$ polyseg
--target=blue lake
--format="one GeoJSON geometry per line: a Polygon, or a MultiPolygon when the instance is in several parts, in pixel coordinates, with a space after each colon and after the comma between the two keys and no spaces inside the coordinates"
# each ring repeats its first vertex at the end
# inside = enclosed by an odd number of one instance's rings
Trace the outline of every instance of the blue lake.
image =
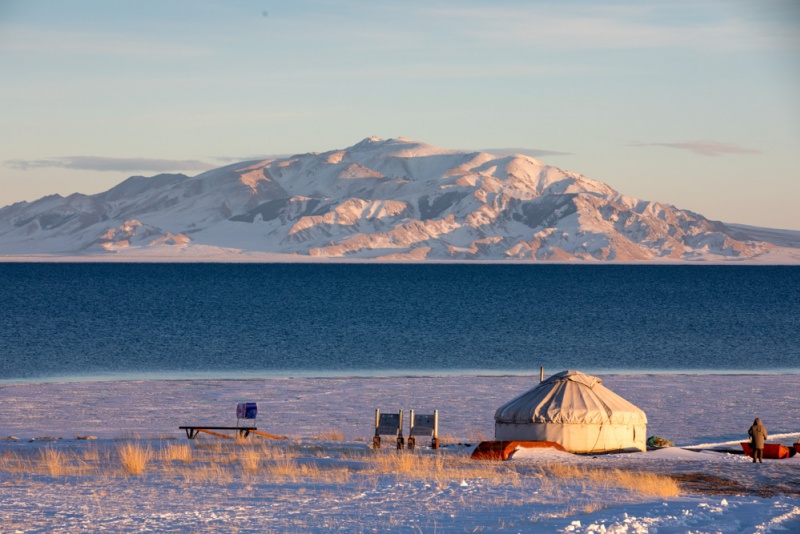
{"type": "Polygon", "coordinates": [[[0,381],[110,378],[310,376],[374,374],[491,373],[535,373],[541,365],[552,372],[573,367],[589,372],[800,372],[800,266],[755,266],[349,264],[28,264],[0,263],[0,381]]]}

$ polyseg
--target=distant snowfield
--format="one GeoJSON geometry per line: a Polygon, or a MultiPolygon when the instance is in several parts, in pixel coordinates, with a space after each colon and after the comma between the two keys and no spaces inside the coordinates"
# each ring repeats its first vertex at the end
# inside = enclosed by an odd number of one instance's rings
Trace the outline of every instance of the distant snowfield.
{"type": "MultiPolygon", "coordinates": [[[[535,260],[509,260],[489,259],[485,260],[399,259],[376,259],[349,257],[315,256],[262,252],[256,252],[251,250],[197,245],[185,248],[164,245],[160,246],[133,247],[113,253],[73,255],[43,254],[0,254],[0,263],[207,263],[410,263],[512,264],[517,265],[528,263],[543,263],[535,260]]],[[[624,260],[603,260],[594,262],[600,264],[633,264],[682,265],[691,264],[714,265],[800,265],[800,244],[790,247],[777,246],[756,257],[743,259],[721,259],[715,255],[700,256],[692,260],[664,258],[634,261],[624,260]]],[[[592,260],[547,260],[547,264],[557,264],[592,263],[592,260]]],[[[800,242],[800,232],[785,231],[790,234],[791,243],[800,242]]]]}
{"type": "MultiPolygon", "coordinates": [[[[441,432],[449,445],[437,452],[424,447],[413,454],[467,458],[478,439],[492,439],[494,409],[534,385],[539,378],[520,376],[468,376],[429,377],[277,378],[242,380],[166,380],[0,384],[0,436],[18,436],[18,441],[0,441],[0,531],[139,531],[442,532],[506,531],[511,532],[800,532],[800,456],[753,465],[744,455],[690,451],[680,447],[645,453],[588,457],[547,451],[518,453],[505,465],[509,470],[508,481],[475,477],[439,481],[393,474],[361,475],[368,457],[374,410],[440,410],[441,432]],[[4,468],[13,454],[39,458],[40,450],[49,448],[80,454],[93,448],[113,454],[119,438],[130,439],[136,436],[156,449],[181,443],[204,448],[224,441],[208,436],[189,442],[177,426],[187,424],[234,424],[236,402],[259,402],[259,429],[293,438],[271,444],[292,449],[302,463],[351,471],[347,480],[332,481],[311,477],[284,480],[243,472],[234,464],[228,480],[192,481],[154,471],[140,476],[21,473],[4,468]],[[676,497],[653,497],[616,487],[595,487],[582,480],[553,480],[529,475],[548,463],[592,468],[652,471],[684,480],[684,492],[676,497]],[[344,433],[344,442],[317,438],[333,430],[344,433]],[[90,442],[74,439],[88,434],[101,438],[90,442]],[[57,441],[29,440],[47,436],[63,438],[57,441]]],[[[649,418],[648,435],[664,436],[682,447],[695,446],[737,449],[754,417],[762,417],[772,439],[789,445],[800,437],[800,377],[796,375],[660,375],[601,375],[605,385],[643,409],[649,418]]],[[[398,454],[386,446],[378,455],[398,454]]],[[[224,440],[225,447],[244,447],[224,440]]]]}
{"type": "MultiPolygon", "coordinates": [[[[344,256],[312,256],[294,253],[261,252],[257,250],[259,243],[230,231],[228,236],[220,236],[221,240],[236,243],[238,247],[222,247],[207,245],[176,246],[163,244],[138,246],[134,245],[111,252],[74,254],[48,254],[42,253],[20,254],[0,254],[0,262],[87,263],[305,263],[410,263],[519,264],[540,262],[536,260],[502,259],[415,259],[410,257],[399,259],[375,259],[344,256]]],[[[777,245],[757,256],[748,258],[722,258],[715,254],[699,254],[691,260],[664,257],[633,261],[623,259],[617,260],[595,260],[596,263],[649,264],[757,265],[800,265],[800,231],[760,228],[741,225],[728,224],[729,227],[744,231],[777,245]]],[[[574,260],[546,260],[547,264],[592,263],[588,259],[574,260]]]]}

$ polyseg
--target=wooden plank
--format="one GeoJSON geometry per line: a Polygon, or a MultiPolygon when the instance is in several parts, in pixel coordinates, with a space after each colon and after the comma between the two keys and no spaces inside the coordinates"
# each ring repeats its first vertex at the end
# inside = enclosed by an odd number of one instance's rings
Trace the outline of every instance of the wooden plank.
{"type": "Polygon", "coordinates": [[[243,439],[247,437],[252,432],[256,431],[255,427],[222,426],[203,426],[185,425],[178,428],[185,430],[186,434],[189,439],[194,439],[198,433],[202,432],[219,437],[229,439],[233,439],[233,437],[213,431],[216,430],[234,430],[238,433],[236,435],[243,439]]]}
{"type": "Polygon", "coordinates": [[[285,440],[289,439],[288,437],[284,436],[275,435],[264,432],[254,430],[250,430],[251,433],[259,435],[270,439],[285,440]]]}
{"type": "Polygon", "coordinates": [[[220,426],[198,425],[187,425],[185,426],[178,426],[182,430],[188,428],[207,428],[211,430],[250,430],[251,432],[257,428],[253,426],[250,427],[246,426],[220,426]]]}

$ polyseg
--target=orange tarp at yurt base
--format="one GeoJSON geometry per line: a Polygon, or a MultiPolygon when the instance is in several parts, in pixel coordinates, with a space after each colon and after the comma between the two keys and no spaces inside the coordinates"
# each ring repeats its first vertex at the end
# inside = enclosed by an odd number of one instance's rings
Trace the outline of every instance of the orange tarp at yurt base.
{"type": "Polygon", "coordinates": [[[564,447],[555,442],[543,441],[484,441],[473,451],[471,458],[477,460],[508,460],[509,456],[518,450],[524,448],[528,449],[539,448],[553,448],[560,451],[565,451],[564,447]]]}

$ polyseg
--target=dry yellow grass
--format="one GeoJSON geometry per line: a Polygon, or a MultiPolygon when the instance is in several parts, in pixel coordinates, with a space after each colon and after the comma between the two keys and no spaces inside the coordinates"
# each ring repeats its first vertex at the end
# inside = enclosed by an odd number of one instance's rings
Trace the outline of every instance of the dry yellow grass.
{"type": "Polygon", "coordinates": [[[460,481],[464,479],[480,479],[514,486],[518,485],[520,476],[516,470],[506,464],[485,462],[476,462],[464,457],[451,457],[439,455],[425,455],[406,452],[391,452],[374,454],[368,461],[369,466],[367,472],[373,474],[393,474],[409,478],[434,481],[441,485],[454,481],[460,481]]]}
{"type": "Polygon", "coordinates": [[[605,488],[617,488],[633,490],[641,494],[667,497],[678,493],[670,493],[667,487],[667,493],[663,494],[656,480],[652,478],[652,474],[644,473],[626,472],[614,469],[612,470],[593,470],[585,478],[593,483],[592,484],[605,488]]]}
{"type": "MultiPolygon", "coordinates": [[[[466,437],[450,433],[440,433],[438,437],[439,439],[439,445],[456,444],[466,443],[471,444],[477,444],[485,440],[484,433],[481,429],[471,429],[466,437]]],[[[426,447],[430,445],[432,439],[426,436],[427,437],[417,438],[417,445],[426,447]]]]}
{"type": "Polygon", "coordinates": [[[233,437],[233,442],[236,444],[240,446],[247,446],[253,444],[255,440],[246,438],[241,434],[237,432],[233,437]]]}
{"type": "MultiPolygon", "coordinates": [[[[459,438],[455,434],[441,433],[438,435],[440,445],[450,444],[454,444],[464,442],[464,440],[459,438]]],[[[430,445],[431,439],[427,437],[419,438],[417,440],[417,445],[418,447],[430,445]]]]}
{"type": "Polygon", "coordinates": [[[179,472],[183,477],[186,482],[195,483],[205,483],[228,484],[233,480],[233,476],[229,468],[220,466],[221,465],[213,463],[209,465],[197,466],[189,468],[182,468],[179,472]]]}
{"type": "Polygon", "coordinates": [[[552,464],[544,468],[549,475],[564,479],[587,480],[592,481],[595,486],[626,489],[631,490],[643,495],[662,497],[668,497],[680,495],[680,487],[676,480],[668,476],[642,471],[631,471],[616,469],[611,470],[591,468],[576,465],[552,464]]]}
{"type": "Polygon", "coordinates": [[[300,448],[296,446],[276,446],[264,443],[260,450],[263,459],[268,460],[278,460],[294,458],[298,458],[300,455],[300,448]]]}
{"type": "Polygon", "coordinates": [[[11,473],[45,473],[52,476],[75,475],[87,475],[96,472],[96,462],[92,463],[86,461],[78,452],[50,447],[20,453],[8,451],[0,457],[0,471],[11,473]]]}
{"type": "Polygon", "coordinates": [[[91,446],[83,451],[82,456],[83,460],[87,462],[100,462],[100,454],[98,448],[95,446],[91,446]]]}
{"type": "Polygon", "coordinates": [[[7,451],[0,456],[0,470],[5,471],[9,471],[13,461],[14,456],[11,451],[7,451]]]}
{"type": "Polygon", "coordinates": [[[477,428],[472,428],[468,434],[470,443],[479,443],[486,440],[484,430],[477,428]]]}
{"type": "Polygon", "coordinates": [[[568,503],[576,511],[591,509],[597,497],[609,489],[620,490],[621,499],[635,499],[640,495],[663,498],[679,495],[680,491],[677,481],[668,476],[642,471],[600,469],[583,463],[555,463],[542,466],[497,462],[475,462],[465,456],[431,451],[398,451],[387,449],[374,451],[366,447],[344,448],[337,446],[336,458],[330,458],[332,452],[318,443],[253,441],[245,446],[232,440],[187,444],[163,443],[155,455],[150,446],[136,442],[92,445],[86,448],[45,447],[28,451],[0,453],[0,471],[18,473],[44,473],[52,476],[106,474],[121,463],[125,475],[137,475],[147,471],[161,476],[182,478],[187,482],[226,484],[237,478],[246,483],[256,480],[282,482],[310,481],[316,483],[343,484],[354,480],[355,487],[375,487],[383,474],[401,479],[429,481],[443,487],[466,480],[471,484],[479,480],[482,485],[503,485],[510,489],[536,481],[537,495],[511,494],[511,498],[532,502],[544,499],[553,502],[568,503]]]}
{"type": "Polygon", "coordinates": [[[0,459],[0,468],[5,472],[12,473],[45,472],[45,468],[41,464],[41,462],[33,461],[27,458],[24,458],[19,454],[15,452],[13,453],[9,452],[0,459]]]}
{"type": "Polygon", "coordinates": [[[420,474],[426,472],[430,472],[432,468],[432,463],[429,457],[417,455],[409,453],[390,451],[386,453],[376,453],[370,460],[371,471],[378,474],[420,474]]]}
{"type": "Polygon", "coordinates": [[[222,452],[225,448],[224,443],[218,440],[213,440],[213,441],[201,439],[195,439],[195,448],[199,450],[211,452],[222,452]]]}
{"type": "Polygon", "coordinates": [[[153,457],[153,452],[150,446],[144,447],[138,443],[128,442],[117,447],[117,451],[121,463],[126,473],[130,475],[139,475],[145,472],[148,464],[153,457]]]}
{"type": "Polygon", "coordinates": [[[250,449],[246,449],[239,452],[238,459],[241,465],[243,472],[247,474],[254,474],[258,473],[262,456],[258,450],[250,449]]]}
{"type": "Polygon", "coordinates": [[[345,441],[346,439],[344,433],[339,430],[328,430],[320,434],[314,439],[324,441],[345,441]]]}
{"type": "Polygon", "coordinates": [[[680,495],[680,487],[676,480],[671,477],[648,472],[636,472],[630,471],[614,470],[612,473],[612,480],[614,485],[621,488],[633,490],[641,494],[660,497],[670,497],[680,495]]]}
{"type": "Polygon", "coordinates": [[[296,454],[289,450],[284,454],[266,447],[266,455],[261,451],[249,451],[238,456],[239,462],[244,473],[248,475],[263,475],[269,479],[278,481],[293,482],[301,480],[312,480],[331,483],[344,483],[350,479],[351,473],[347,467],[338,466],[334,464],[326,464],[322,466],[307,457],[305,461],[297,461],[296,454]]]}
{"type": "Polygon", "coordinates": [[[296,481],[302,478],[319,478],[319,469],[316,464],[310,464],[300,463],[292,459],[281,459],[269,463],[266,467],[266,473],[274,478],[281,479],[287,479],[291,481],[296,481]]]}
{"type": "Polygon", "coordinates": [[[180,445],[174,444],[167,444],[167,446],[161,449],[160,454],[161,459],[165,461],[178,461],[186,463],[191,463],[193,459],[192,449],[189,445],[181,444],[180,445]]]}
{"type": "Polygon", "coordinates": [[[0,457],[0,469],[5,472],[14,473],[24,472],[30,470],[31,470],[30,463],[23,460],[18,453],[9,451],[8,451],[0,457]]]}
{"type": "Polygon", "coordinates": [[[67,474],[67,470],[64,465],[65,461],[65,456],[62,451],[49,447],[40,450],[40,461],[48,473],[53,476],[57,476],[67,474]]]}
{"type": "Polygon", "coordinates": [[[352,475],[351,471],[346,467],[336,467],[334,468],[329,468],[321,471],[323,480],[328,483],[343,484],[351,480],[352,475]]]}

